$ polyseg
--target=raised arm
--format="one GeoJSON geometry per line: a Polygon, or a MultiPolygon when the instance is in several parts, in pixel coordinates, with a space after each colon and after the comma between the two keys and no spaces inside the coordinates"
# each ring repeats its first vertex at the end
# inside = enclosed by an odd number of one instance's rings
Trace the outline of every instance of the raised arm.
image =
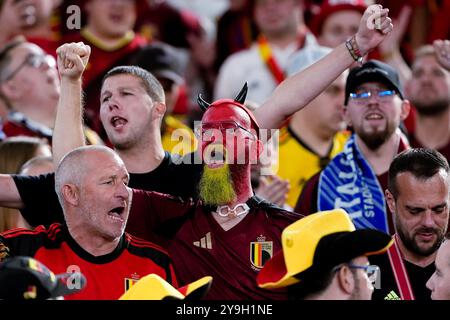
{"type": "Polygon", "coordinates": [[[22,200],[15,183],[11,175],[5,174],[0,174],[0,207],[6,207],[19,209],[23,208],[23,204],[22,200]]]}
{"type": "MultiPolygon", "coordinates": [[[[323,58],[303,71],[292,76],[283,81],[265,103],[255,111],[255,115],[260,124],[261,128],[278,128],[283,122],[287,118],[304,107],[331,84],[339,75],[351,65],[354,61],[347,48],[344,42],[323,58]]],[[[377,46],[393,28],[391,20],[388,16],[388,9],[383,9],[381,5],[373,5],[367,8],[360,22],[359,28],[355,36],[356,42],[362,56],[365,55],[377,46]],[[374,26],[375,21],[376,29],[374,26]]]]}
{"type": "Polygon", "coordinates": [[[80,42],[74,43],[64,44],[57,49],[57,57],[58,69],[61,79],[61,93],[58,105],[52,144],[53,148],[53,157],[56,168],[63,156],[68,152],[76,148],[85,144],[83,129],[83,122],[82,117],[83,113],[82,102],[82,75],[89,59],[90,51],[90,47],[80,42]]]}

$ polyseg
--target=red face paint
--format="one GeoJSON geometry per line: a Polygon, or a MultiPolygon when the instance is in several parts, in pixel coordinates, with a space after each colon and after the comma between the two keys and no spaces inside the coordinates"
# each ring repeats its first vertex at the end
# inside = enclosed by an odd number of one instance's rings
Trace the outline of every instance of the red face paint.
{"type": "Polygon", "coordinates": [[[228,164],[241,164],[248,163],[249,158],[248,153],[249,140],[257,140],[257,133],[258,127],[256,121],[248,110],[238,102],[228,99],[224,99],[215,102],[206,110],[202,118],[202,126],[197,131],[201,144],[200,152],[202,153],[202,160],[208,163],[208,156],[204,156],[210,153],[212,148],[216,150],[221,150],[228,164]]]}

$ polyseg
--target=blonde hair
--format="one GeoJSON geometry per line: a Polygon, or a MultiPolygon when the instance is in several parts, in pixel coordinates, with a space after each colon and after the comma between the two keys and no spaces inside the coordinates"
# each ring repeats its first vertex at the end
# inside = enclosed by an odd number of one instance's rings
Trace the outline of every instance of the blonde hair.
{"type": "Polygon", "coordinates": [[[428,56],[435,56],[436,51],[432,45],[424,45],[415,50],[414,56],[414,60],[416,60],[416,59],[428,56]]]}
{"type": "MultiPolygon", "coordinates": [[[[19,173],[22,166],[25,163],[30,159],[36,156],[41,147],[48,144],[45,140],[33,137],[17,136],[8,138],[0,142],[0,173],[9,174],[15,174],[19,173]]],[[[22,219],[19,211],[14,209],[0,208],[0,232],[1,232],[24,225],[20,220],[22,219]]]]}

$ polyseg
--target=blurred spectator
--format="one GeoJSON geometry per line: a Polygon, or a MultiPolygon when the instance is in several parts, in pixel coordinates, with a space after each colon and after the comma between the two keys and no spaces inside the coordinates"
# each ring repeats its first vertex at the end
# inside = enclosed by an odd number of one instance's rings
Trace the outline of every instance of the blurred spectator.
{"type": "Polygon", "coordinates": [[[6,0],[0,2],[0,48],[15,36],[20,35],[26,36],[27,40],[38,45],[45,50],[48,54],[55,55],[55,51],[59,43],[61,32],[61,23],[57,8],[62,0],[6,0]]]}
{"type": "MultiPolygon", "coordinates": [[[[277,174],[283,179],[287,179],[291,185],[287,201],[288,205],[293,208],[305,184],[311,177],[324,168],[333,157],[342,151],[349,134],[343,131],[346,127],[343,108],[346,72],[343,72],[334,82],[303,109],[292,116],[288,124],[282,127],[280,131],[278,166],[277,174]]],[[[330,52],[328,48],[316,46],[309,46],[293,55],[287,70],[290,76],[306,68],[330,52]]]]}
{"type": "Polygon", "coordinates": [[[220,69],[215,88],[215,98],[224,98],[236,95],[243,83],[247,81],[249,85],[248,99],[261,105],[269,97],[275,88],[285,77],[285,69],[289,59],[294,52],[308,45],[315,43],[315,39],[304,24],[302,8],[298,0],[252,0],[252,5],[255,22],[261,33],[257,41],[249,49],[238,52],[228,57],[220,69]]]}
{"type": "Polygon", "coordinates": [[[410,141],[412,147],[424,147],[438,150],[441,153],[448,159],[450,159],[450,53],[450,41],[437,42],[435,47],[429,45],[419,48],[416,53],[414,61],[412,65],[412,77],[407,84],[405,88],[406,95],[416,109],[415,127],[413,132],[410,132],[410,141]]]}
{"type": "Polygon", "coordinates": [[[425,26],[422,25],[423,29],[428,30],[427,43],[431,43],[435,40],[444,39],[450,39],[450,19],[447,18],[450,16],[450,1],[446,0],[437,1],[427,0],[426,2],[429,15],[427,21],[431,25],[429,29],[425,26]]]}
{"type": "MultiPolygon", "coordinates": [[[[356,33],[362,15],[369,4],[375,1],[353,0],[325,0],[320,7],[317,7],[310,23],[311,30],[317,36],[318,44],[333,48],[344,42],[356,33]]],[[[393,31],[373,52],[369,53],[367,59],[377,59],[385,62],[396,68],[399,73],[401,82],[404,83],[410,76],[409,68],[406,64],[401,54],[400,49],[401,43],[407,30],[412,10],[408,5],[402,8],[394,22],[395,27],[393,31]]]]}
{"type": "Polygon", "coordinates": [[[58,75],[55,66],[55,62],[54,58],[46,54],[41,48],[34,44],[22,41],[14,41],[5,47],[0,56],[0,90],[5,101],[9,109],[8,117],[4,123],[4,131],[7,136],[24,135],[41,137],[50,140],[52,133],[51,128],[53,127],[56,114],[56,107],[59,97],[60,89],[58,75]]]}
{"type": "Polygon", "coordinates": [[[54,167],[53,158],[50,156],[35,156],[23,164],[21,167],[19,174],[24,175],[37,176],[43,174],[54,172],[54,167]]]}
{"type": "Polygon", "coordinates": [[[154,42],[141,50],[132,60],[132,64],[140,67],[152,73],[161,84],[165,95],[166,112],[161,125],[161,130],[162,142],[164,150],[176,154],[184,154],[195,151],[197,144],[193,131],[178,118],[173,113],[176,103],[180,100],[180,92],[185,86],[185,82],[183,78],[182,63],[178,53],[174,48],[166,44],[154,42]]]}
{"type": "Polygon", "coordinates": [[[321,5],[313,16],[310,25],[311,31],[316,35],[318,43],[323,46],[334,48],[343,43],[357,32],[362,15],[367,7],[366,1],[362,0],[324,0],[321,5]]]}
{"type": "MultiPolygon", "coordinates": [[[[265,142],[263,152],[258,159],[256,164],[251,164],[251,184],[255,194],[256,195],[286,210],[292,211],[292,208],[286,205],[286,201],[290,187],[289,181],[283,179],[276,175],[278,152],[278,142],[279,134],[275,133],[269,140],[265,142]]],[[[249,110],[253,112],[258,108],[257,104],[251,101],[247,101],[245,105],[249,110]]]]}
{"type": "MultiPolygon", "coordinates": [[[[51,156],[50,146],[44,140],[32,137],[17,136],[5,139],[4,141],[0,142],[0,173],[18,174],[20,171],[23,164],[34,157],[45,156],[51,156]]],[[[15,209],[0,208],[0,232],[19,227],[27,227],[28,225],[22,217],[19,211],[15,209]]]]}
{"type": "Polygon", "coordinates": [[[199,19],[195,14],[187,10],[181,10],[173,6],[165,0],[146,0],[144,1],[138,1],[138,13],[136,25],[136,30],[145,37],[148,41],[157,40],[167,43],[175,47],[188,48],[191,46],[188,40],[189,34],[195,34],[199,35],[202,31],[199,19]]]}
{"type": "Polygon", "coordinates": [[[13,0],[1,0],[0,3],[0,51],[6,43],[10,41],[16,36],[20,34],[20,31],[25,22],[21,18],[20,12],[19,8],[20,2],[13,0]]]}
{"type": "Polygon", "coordinates": [[[218,20],[217,25],[216,48],[216,58],[214,66],[217,71],[228,56],[240,50],[249,48],[257,36],[257,28],[252,17],[252,11],[250,5],[250,0],[229,0],[229,8],[218,20]]]}
{"type": "MultiPolygon", "coordinates": [[[[60,96],[60,83],[54,58],[46,53],[37,45],[21,40],[16,40],[7,45],[0,54],[0,94],[10,110],[3,125],[3,130],[7,137],[19,135],[34,136],[51,140],[55,121],[57,104],[60,96]]],[[[96,133],[85,127],[86,138],[89,144],[99,144],[103,143],[96,133]]]]}
{"type": "Polygon", "coordinates": [[[400,17],[403,7],[410,7],[412,10],[411,18],[406,29],[405,36],[401,41],[400,47],[403,56],[409,65],[414,57],[414,51],[426,44],[431,44],[434,40],[441,39],[448,39],[450,30],[450,22],[448,18],[450,11],[450,2],[447,0],[406,0],[402,1],[386,0],[380,0],[379,3],[386,7],[390,8],[390,13],[394,19],[400,17]]]}
{"type": "Polygon", "coordinates": [[[210,98],[215,79],[215,73],[213,66],[215,55],[214,39],[212,39],[208,29],[207,20],[190,10],[176,7],[164,0],[145,0],[137,3],[139,13],[135,29],[148,41],[157,40],[167,43],[175,47],[184,55],[184,59],[187,66],[185,77],[189,86],[189,90],[188,95],[192,104],[195,104],[195,99],[200,91],[208,98],[210,98]]]}
{"type": "Polygon", "coordinates": [[[34,43],[41,47],[46,53],[56,56],[56,50],[59,45],[61,38],[61,23],[58,8],[62,0],[24,0],[19,2],[22,10],[21,18],[25,20],[25,24],[22,28],[21,33],[26,37],[27,41],[34,43]]]}
{"type": "Polygon", "coordinates": [[[137,0],[86,0],[82,3],[87,15],[87,23],[79,33],[73,33],[69,34],[64,38],[64,42],[83,42],[91,47],[91,61],[87,67],[83,77],[83,86],[85,94],[85,120],[87,125],[99,134],[104,139],[106,139],[99,117],[99,101],[101,81],[105,73],[115,66],[129,64],[132,57],[140,48],[146,44],[146,40],[140,36],[135,34],[133,30],[136,21],[137,11],[137,0]]]}

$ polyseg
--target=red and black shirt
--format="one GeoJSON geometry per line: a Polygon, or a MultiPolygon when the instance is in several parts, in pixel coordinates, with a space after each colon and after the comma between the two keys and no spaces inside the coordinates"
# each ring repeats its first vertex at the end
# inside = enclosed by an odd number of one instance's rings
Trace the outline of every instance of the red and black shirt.
{"type": "Polygon", "coordinates": [[[72,238],[65,225],[54,223],[47,229],[40,225],[34,230],[16,229],[0,234],[0,243],[6,247],[7,256],[30,256],[41,262],[56,274],[79,271],[86,277],[87,285],[83,290],[75,294],[64,297],[68,299],[88,299],[92,300],[117,299],[131,286],[139,279],[151,273],[157,274],[174,286],[178,286],[171,260],[166,251],[154,244],[132,236],[126,233],[122,236],[118,245],[111,253],[100,256],[94,256],[86,251],[72,238]]]}

